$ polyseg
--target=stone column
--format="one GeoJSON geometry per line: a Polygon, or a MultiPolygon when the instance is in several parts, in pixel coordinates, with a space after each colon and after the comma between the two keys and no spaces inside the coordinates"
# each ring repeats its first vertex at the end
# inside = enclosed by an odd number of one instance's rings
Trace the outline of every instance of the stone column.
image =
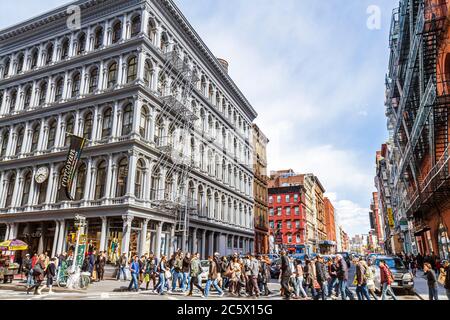
{"type": "Polygon", "coordinates": [[[62,254],[60,253],[64,252],[65,236],[65,220],[63,219],[59,221],[59,226],[58,239],[57,250],[57,254],[62,254]]]}
{"type": "Polygon", "coordinates": [[[130,238],[131,232],[131,225],[134,218],[133,216],[128,215],[124,215],[122,216],[123,220],[123,230],[122,249],[122,253],[127,253],[128,257],[129,255],[130,238]]]}
{"type": "Polygon", "coordinates": [[[54,239],[52,247],[51,257],[56,257],[54,256],[58,253],[57,250],[58,243],[59,231],[60,222],[57,220],[56,219],[55,224],[54,239]]]}
{"type": "Polygon", "coordinates": [[[157,225],[156,236],[155,245],[155,249],[154,253],[156,257],[160,258],[161,256],[161,242],[162,230],[163,222],[158,222],[157,225]]]}
{"type": "Polygon", "coordinates": [[[135,154],[132,150],[129,154],[129,170],[127,180],[128,178],[127,185],[128,192],[127,192],[129,197],[133,199],[135,198],[135,180],[136,174],[137,158],[137,154],[135,154]]]}
{"type": "Polygon", "coordinates": [[[142,224],[141,237],[141,241],[139,249],[139,252],[140,256],[144,255],[145,253],[149,253],[145,250],[148,249],[144,246],[146,246],[147,234],[149,219],[144,219],[142,224]]]}
{"type": "Polygon", "coordinates": [[[100,246],[99,250],[101,251],[105,251],[106,250],[107,232],[107,217],[103,216],[101,218],[102,222],[101,233],[100,246]]]}
{"type": "Polygon", "coordinates": [[[6,227],[5,240],[10,240],[9,236],[10,234],[11,225],[10,223],[6,223],[6,227]]]}
{"type": "Polygon", "coordinates": [[[198,251],[198,245],[197,232],[197,228],[195,228],[193,229],[193,233],[192,236],[193,234],[192,240],[193,238],[192,254],[193,254],[198,251]]]}
{"type": "Polygon", "coordinates": [[[201,257],[203,259],[207,258],[205,257],[207,253],[206,252],[206,230],[203,230],[202,233],[202,240],[201,257]]]}
{"type": "MultiPolygon", "coordinates": [[[[212,255],[214,252],[214,232],[211,231],[209,234],[208,239],[208,254],[206,255],[212,255]]],[[[207,258],[206,256],[205,258],[207,258]]]]}
{"type": "Polygon", "coordinates": [[[171,225],[170,230],[169,251],[169,256],[171,256],[175,251],[175,226],[173,225],[171,225]]]}

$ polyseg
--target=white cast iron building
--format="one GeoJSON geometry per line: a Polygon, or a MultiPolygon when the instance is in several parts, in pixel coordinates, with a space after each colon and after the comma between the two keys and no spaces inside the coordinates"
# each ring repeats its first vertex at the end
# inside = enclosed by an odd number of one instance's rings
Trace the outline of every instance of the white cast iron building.
{"type": "Polygon", "coordinates": [[[170,254],[177,248],[201,252],[203,257],[216,251],[226,254],[249,251],[254,247],[251,125],[257,114],[228,75],[226,68],[215,58],[171,0],[81,0],[73,3],[81,8],[81,29],[73,30],[66,25],[70,14],[65,6],[1,31],[0,38],[0,240],[18,238],[29,243],[31,252],[47,252],[53,255],[69,250],[73,244],[74,216],[78,214],[88,217],[87,236],[99,250],[107,250],[111,258],[115,247],[118,252],[154,253],[170,254]],[[65,133],[73,133],[88,139],[74,182],[74,201],[67,201],[58,187],[70,139],[65,133]],[[161,208],[163,201],[177,203],[184,195],[186,200],[189,219],[183,219],[182,229],[177,227],[178,214],[161,208]],[[182,159],[188,159],[187,166],[178,166],[164,154],[164,146],[171,146],[182,159]],[[194,124],[186,129],[186,119],[167,109],[168,100],[172,107],[182,105],[194,124]],[[180,75],[180,69],[190,74],[191,90],[187,78],[180,75]],[[183,65],[174,67],[174,58],[183,65]],[[179,231],[188,230],[184,237],[179,231]]]}

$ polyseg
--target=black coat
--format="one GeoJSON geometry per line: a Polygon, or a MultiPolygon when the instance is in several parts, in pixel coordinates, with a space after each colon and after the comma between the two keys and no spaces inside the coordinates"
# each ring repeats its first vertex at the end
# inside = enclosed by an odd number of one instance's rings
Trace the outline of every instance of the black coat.
{"type": "Polygon", "coordinates": [[[316,271],[317,281],[322,283],[326,281],[326,274],[325,272],[323,263],[316,261],[315,265],[316,267],[316,271]]]}
{"type": "Polygon", "coordinates": [[[289,260],[287,256],[281,256],[281,273],[282,277],[290,277],[292,272],[291,271],[289,264],[289,260]]]}
{"type": "Polygon", "coordinates": [[[346,261],[343,259],[341,259],[337,264],[337,273],[338,279],[343,280],[348,280],[348,269],[346,261]]]}
{"type": "Polygon", "coordinates": [[[445,289],[450,290],[450,266],[449,266],[445,269],[446,273],[446,279],[444,285],[445,289]]]}

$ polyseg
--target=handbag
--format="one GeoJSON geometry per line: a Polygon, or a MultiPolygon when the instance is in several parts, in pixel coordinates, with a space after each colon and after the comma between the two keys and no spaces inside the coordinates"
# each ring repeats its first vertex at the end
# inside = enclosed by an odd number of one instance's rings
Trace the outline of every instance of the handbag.
{"type": "Polygon", "coordinates": [[[166,270],[164,274],[165,274],[165,278],[167,279],[171,279],[172,277],[172,275],[170,271],[168,270],[166,270]]]}
{"type": "Polygon", "coordinates": [[[313,285],[315,289],[321,289],[321,287],[318,281],[316,280],[314,280],[313,285]]]}
{"type": "Polygon", "coordinates": [[[147,272],[147,274],[145,274],[144,279],[145,282],[150,282],[150,276],[147,272]]]}

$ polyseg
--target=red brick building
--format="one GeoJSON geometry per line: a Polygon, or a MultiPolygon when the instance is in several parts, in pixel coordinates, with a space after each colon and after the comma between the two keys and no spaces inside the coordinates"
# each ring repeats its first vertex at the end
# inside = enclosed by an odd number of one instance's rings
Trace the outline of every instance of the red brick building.
{"type": "Polygon", "coordinates": [[[297,185],[273,187],[269,188],[269,216],[270,232],[273,237],[274,235],[275,243],[280,248],[281,246],[293,251],[299,251],[304,248],[306,236],[306,224],[305,201],[305,190],[302,184],[297,185]]]}
{"type": "Polygon", "coordinates": [[[335,252],[336,248],[336,243],[337,239],[336,235],[335,214],[335,209],[330,200],[326,197],[324,198],[325,218],[325,224],[327,241],[331,244],[329,250],[333,253],[335,252]]]}

